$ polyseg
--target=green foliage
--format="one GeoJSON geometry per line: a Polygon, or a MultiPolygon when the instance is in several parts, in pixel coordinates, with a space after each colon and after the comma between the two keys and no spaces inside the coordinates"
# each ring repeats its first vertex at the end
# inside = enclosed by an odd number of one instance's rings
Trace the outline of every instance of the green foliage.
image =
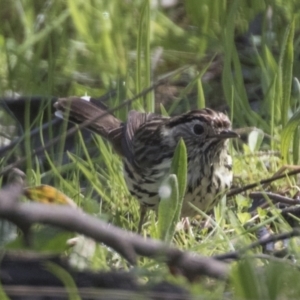
{"type": "Polygon", "coordinates": [[[183,139],[180,139],[175,151],[171,166],[171,174],[175,174],[178,181],[178,203],[175,215],[175,221],[179,219],[184,196],[185,195],[187,179],[187,153],[185,144],[183,139]]]}
{"type": "Polygon", "coordinates": [[[170,242],[175,234],[176,226],[180,219],[181,210],[186,188],[187,174],[187,158],[186,147],[183,140],[181,139],[178,144],[176,148],[172,162],[171,171],[169,176],[162,185],[160,189],[161,200],[160,201],[158,215],[158,234],[159,238],[167,242],[170,242]]]}
{"type": "Polygon", "coordinates": [[[298,271],[287,261],[281,261],[276,259],[264,262],[259,268],[258,270],[254,263],[256,261],[252,258],[246,258],[235,265],[232,270],[231,275],[231,279],[234,289],[234,294],[236,299],[266,299],[268,300],[277,299],[281,297],[286,297],[291,299],[299,297],[299,286],[297,282],[298,271]]]}
{"type": "Polygon", "coordinates": [[[280,96],[282,97],[281,102],[282,100],[281,111],[281,123],[283,127],[287,123],[288,115],[288,111],[290,108],[291,89],[293,74],[292,75],[293,69],[294,52],[293,45],[295,25],[294,19],[289,25],[286,30],[283,41],[279,61],[279,71],[278,80],[280,80],[278,85],[281,89],[278,91],[280,96]]]}
{"type": "Polygon", "coordinates": [[[158,212],[158,224],[157,222],[158,237],[162,240],[169,243],[172,239],[175,232],[175,227],[179,220],[178,215],[178,211],[180,207],[179,202],[179,193],[178,182],[177,178],[175,174],[172,174],[168,176],[167,180],[165,180],[160,189],[161,200],[160,200],[158,212]]]}
{"type": "Polygon", "coordinates": [[[10,300],[10,299],[6,294],[0,281],[0,295],[1,299],[6,300],[10,300]]]}
{"type": "Polygon", "coordinates": [[[45,264],[45,268],[52,273],[61,281],[62,281],[63,285],[66,289],[68,293],[68,299],[71,300],[80,300],[81,298],[79,294],[79,292],[73,278],[72,277],[65,269],[55,264],[50,262],[46,262],[45,264]]]}
{"type": "MultiPolygon", "coordinates": [[[[33,242],[29,250],[40,252],[53,253],[62,253],[68,249],[67,244],[68,239],[74,237],[74,234],[58,229],[48,226],[43,227],[39,227],[32,230],[31,235],[33,242]]],[[[23,236],[19,236],[11,242],[6,245],[6,249],[11,250],[20,250],[24,249],[24,243],[23,236]]]]}
{"type": "MultiPolygon", "coordinates": [[[[137,43],[137,58],[136,81],[136,94],[143,92],[141,91],[151,85],[151,80],[150,76],[151,72],[150,49],[150,21],[151,23],[150,14],[150,0],[146,0],[143,5],[141,15],[137,43]],[[145,74],[144,85],[142,82],[143,77],[142,72],[146,73],[145,74]]],[[[140,107],[144,107],[146,111],[153,112],[154,110],[153,92],[149,92],[145,97],[146,99],[144,106],[142,101],[140,101],[140,107]]],[[[134,102],[133,106],[134,108],[135,104],[134,102]]]]}
{"type": "MultiPolygon", "coordinates": [[[[300,123],[300,109],[298,109],[293,115],[285,126],[282,131],[281,142],[281,152],[285,162],[289,161],[290,154],[289,154],[291,142],[291,141],[294,137],[297,142],[298,140],[297,136],[298,134],[298,127],[300,123]]],[[[294,163],[296,164],[298,163],[297,156],[295,156],[299,154],[299,144],[294,146],[293,153],[294,153],[294,163]]]]}

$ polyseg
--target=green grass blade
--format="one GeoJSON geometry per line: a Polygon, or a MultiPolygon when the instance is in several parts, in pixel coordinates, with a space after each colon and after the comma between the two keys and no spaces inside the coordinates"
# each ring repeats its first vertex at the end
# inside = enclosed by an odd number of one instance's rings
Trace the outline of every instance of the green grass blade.
{"type": "Polygon", "coordinates": [[[297,128],[296,129],[294,133],[293,140],[293,152],[292,150],[293,156],[293,164],[297,165],[298,163],[299,165],[299,150],[300,138],[299,133],[300,135],[299,127],[297,128]]]}
{"type": "Polygon", "coordinates": [[[179,196],[180,202],[182,203],[183,198],[185,194],[186,189],[187,175],[187,153],[185,144],[183,139],[180,139],[180,140],[176,148],[172,162],[171,169],[171,174],[175,174],[178,180],[179,196]]]}
{"type": "Polygon", "coordinates": [[[3,287],[2,283],[0,281],[0,299],[5,300],[10,300],[10,299],[6,294],[3,287]]]}
{"type": "Polygon", "coordinates": [[[160,112],[162,116],[164,116],[168,117],[169,115],[167,111],[162,103],[160,103],[160,112]]]}
{"type": "Polygon", "coordinates": [[[291,89],[293,74],[294,50],[293,44],[295,27],[295,21],[293,20],[290,24],[286,30],[283,41],[281,51],[279,65],[279,71],[282,82],[280,83],[282,91],[281,112],[281,122],[283,127],[287,123],[288,117],[288,113],[290,106],[291,93],[291,89]]]}
{"type": "MultiPolygon", "coordinates": [[[[151,85],[151,68],[150,45],[150,25],[151,21],[150,10],[150,4],[149,0],[145,0],[144,4],[142,8],[141,16],[139,24],[138,38],[137,41],[137,53],[136,76],[136,93],[141,93],[142,89],[151,85]],[[144,83],[142,82],[144,77],[144,83]]],[[[149,92],[146,96],[146,102],[144,107],[147,112],[154,112],[154,97],[153,92],[149,92]]],[[[142,101],[140,101],[141,106],[142,101]]]]}
{"type": "Polygon", "coordinates": [[[225,55],[224,60],[224,66],[222,76],[222,84],[226,100],[229,106],[233,102],[235,112],[244,112],[240,114],[235,113],[235,119],[241,124],[247,125],[247,121],[250,123],[255,123],[267,129],[267,124],[258,114],[254,112],[250,106],[247,95],[246,89],[245,89],[243,72],[236,47],[234,43],[235,17],[238,12],[238,5],[239,1],[234,1],[231,5],[229,12],[227,16],[227,21],[223,31],[224,40],[224,51],[225,55]]]}
{"type": "Polygon", "coordinates": [[[175,151],[172,162],[171,169],[171,174],[168,179],[167,182],[162,185],[161,191],[166,191],[166,196],[161,197],[162,199],[159,206],[159,235],[162,239],[166,241],[170,241],[174,235],[176,229],[176,225],[180,218],[182,205],[185,193],[186,188],[187,174],[187,156],[186,147],[184,141],[181,139],[178,144],[175,151]]]}
{"type": "Polygon", "coordinates": [[[235,299],[266,299],[265,297],[262,297],[262,292],[261,290],[262,286],[259,281],[253,264],[250,258],[245,260],[242,260],[235,265],[232,271],[231,276],[231,280],[234,287],[236,297],[235,299]]]}
{"type": "Polygon", "coordinates": [[[171,172],[175,174],[177,178],[178,182],[178,186],[179,198],[177,206],[177,209],[171,226],[172,226],[170,230],[174,235],[176,224],[179,222],[181,214],[182,206],[183,203],[186,190],[187,178],[187,153],[185,144],[183,140],[184,139],[181,139],[178,144],[176,148],[172,162],[171,168],[171,172]]]}
{"type": "Polygon", "coordinates": [[[80,300],[81,298],[75,282],[70,273],[68,272],[63,268],[58,265],[49,261],[45,263],[45,265],[46,269],[56,276],[62,282],[68,293],[68,299],[71,300],[80,300]]]}
{"type": "Polygon", "coordinates": [[[291,118],[283,129],[282,131],[281,138],[281,154],[285,163],[289,162],[289,155],[290,145],[294,135],[297,131],[298,127],[300,124],[300,109],[298,109],[291,118]]]}
{"type": "Polygon", "coordinates": [[[201,78],[198,78],[197,81],[197,91],[198,89],[197,98],[197,107],[201,109],[201,108],[205,108],[206,106],[205,97],[203,89],[202,82],[201,78]]]}
{"type": "Polygon", "coordinates": [[[160,191],[160,196],[161,198],[159,206],[158,215],[158,234],[160,239],[166,242],[170,242],[172,239],[175,232],[175,228],[177,223],[175,218],[178,208],[179,198],[179,194],[178,183],[176,175],[170,174],[166,182],[161,186],[160,191]]]}

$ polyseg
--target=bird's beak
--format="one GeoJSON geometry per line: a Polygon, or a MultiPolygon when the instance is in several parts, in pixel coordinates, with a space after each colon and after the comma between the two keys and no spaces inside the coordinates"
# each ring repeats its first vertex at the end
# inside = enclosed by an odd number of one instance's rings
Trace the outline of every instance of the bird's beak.
{"type": "Polygon", "coordinates": [[[217,134],[209,137],[212,138],[223,139],[234,138],[238,138],[239,136],[240,135],[235,132],[231,130],[224,130],[222,131],[218,134],[217,134]]]}

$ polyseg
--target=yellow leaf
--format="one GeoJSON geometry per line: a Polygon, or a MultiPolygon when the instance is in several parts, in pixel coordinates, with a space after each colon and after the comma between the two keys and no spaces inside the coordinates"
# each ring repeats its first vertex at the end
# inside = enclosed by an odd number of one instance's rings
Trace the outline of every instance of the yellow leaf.
{"type": "Polygon", "coordinates": [[[28,187],[24,189],[24,195],[29,199],[33,201],[34,201],[47,204],[53,204],[68,205],[73,207],[77,207],[77,206],[73,200],[68,197],[64,194],[53,187],[48,185],[39,185],[41,186],[28,187]]]}

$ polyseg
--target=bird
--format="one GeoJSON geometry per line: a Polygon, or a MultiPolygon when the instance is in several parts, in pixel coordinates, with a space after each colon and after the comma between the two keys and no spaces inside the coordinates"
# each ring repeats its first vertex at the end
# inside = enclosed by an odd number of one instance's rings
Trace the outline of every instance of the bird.
{"type": "Polygon", "coordinates": [[[233,179],[232,160],[228,150],[228,139],[237,138],[238,134],[232,130],[230,120],[226,114],[207,108],[193,110],[174,116],[168,117],[153,113],[147,113],[134,110],[129,111],[126,122],[121,121],[108,111],[105,105],[88,96],[80,97],[59,98],[54,105],[56,109],[56,115],[62,118],[68,117],[69,121],[79,124],[91,119],[86,128],[98,134],[108,140],[117,154],[122,157],[125,181],[131,195],[135,197],[140,203],[140,219],[137,232],[141,231],[146,212],[149,208],[157,211],[160,200],[159,189],[170,172],[171,163],[177,145],[181,138],[185,143],[187,151],[187,186],[182,206],[181,217],[193,216],[197,213],[189,204],[189,202],[201,210],[207,212],[217,204],[221,197],[222,192],[230,188],[233,179]]]}

